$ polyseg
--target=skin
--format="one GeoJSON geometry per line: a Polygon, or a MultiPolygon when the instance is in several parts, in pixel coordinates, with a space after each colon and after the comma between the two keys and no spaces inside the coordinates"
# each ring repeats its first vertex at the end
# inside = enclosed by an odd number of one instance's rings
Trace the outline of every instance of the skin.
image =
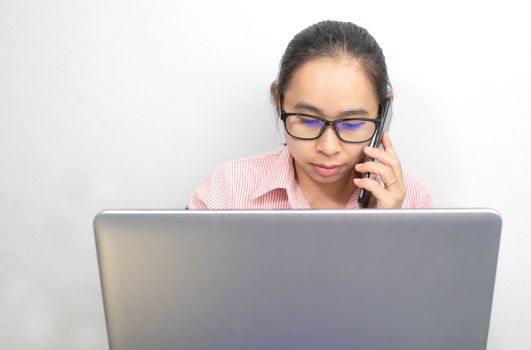
{"type": "MultiPolygon", "coordinates": [[[[317,140],[302,140],[296,139],[285,133],[286,142],[293,157],[296,179],[312,208],[345,208],[350,198],[359,186],[373,193],[368,207],[385,208],[401,208],[406,193],[401,166],[397,155],[393,148],[389,136],[385,133],[382,142],[384,149],[372,149],[367,146],[369,142],[363,143],[347,143],[340,140],[331,126],[317,140]],[[376,175],[376,179],[360,179],[363,172],[370,172],[376,175]],[[365,161],[367,156],[377,159],[379,163],[365,161]],[[389,183],[397,180],[386,189],[381,183],[389,183]]],[[[378,100],[373,85],[357,60],[344,57],[320,58],[305,63],[295,72],[284,94],[284,111],[289,112],[298,112],[310,114],[333,120],[349,117],[363,117],[376,118],[378,114],[378,100]]],[[[278,105],[278,93],[274,85],[272,92],[278,105]]]]}

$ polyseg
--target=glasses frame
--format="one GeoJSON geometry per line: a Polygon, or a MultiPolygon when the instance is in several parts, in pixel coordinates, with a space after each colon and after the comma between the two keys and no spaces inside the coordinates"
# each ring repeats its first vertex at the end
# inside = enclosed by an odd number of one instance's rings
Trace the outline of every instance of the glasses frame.
{"type": "Polygon", "coordinates": [[[328,126],[332,126],[335,131],[337,137],[342,141],[348,143],[363,143],[368,141],[372,139],[377,130],[380,126],[382,119],[379,117],[375,119],[369,118],[347,118],[335,120],[331,121],[321,117],[309,114],[303,113],[289,113],[285,112],[282,105],[280,107],[280,118],[283,122],[286,132],[292,137],[296,139],[305,140],[315,140],[322,136],[325,130],[328,126]],[[308,138],[300,137],[292,135],[289,131],[287,125],[286,121],[288,117],[293,115],[302,116],[313,118],[322,121],[324,124],[319,133],[316,137],[308,138]],[[361,141],[351,141],[345,140],[341,137],[338,129],[337,124],[345,121],[365,121],[372,122],[376,125],[372,134],[372,135],[365,140],[361,141]]]}

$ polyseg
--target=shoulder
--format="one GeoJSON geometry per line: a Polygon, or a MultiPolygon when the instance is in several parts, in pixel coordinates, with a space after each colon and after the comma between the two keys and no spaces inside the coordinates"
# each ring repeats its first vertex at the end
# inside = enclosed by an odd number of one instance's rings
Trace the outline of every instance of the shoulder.
{"type": "Polygon", "coordinates": [[[423,177],[404,171],[404,179],[406,187],[406,196],[403,204],[403,208],[430,208],[433,206],[431,184],[423,177]]]}
{"type": "Polygon", "coordinates": [[[282,153],[283,149],[273,151],[264,153],[249,157],[233,160],[224,163],[220,166],[230,167],[233,171],[246,170],[259,171],[264,170],[268,170],[268,166],[270,166],[277,160],[281,153],[282,153]]]}
{"type": "Polygon", "coordinates": [[[237,185],[241,188],[249,187],[256,188],[262,180],[269,172],[273,167],[277,166],[283,151],[283,149],[279,149],[274,151],[260,154],[250,157],[232,160],[221,165],[221,167],[228,169],[230,171],[231,179],[235,185],[237,185]]]}
{"type": "Polygon", "coordinates": [[[187,206],[190,209],[229,209],[234,207],[234,197],[248,196],[260,183],[262,179],[269,171],[278,159],[282,152],[282,148],[275,151],[264,153],[249,157],[227,161],[218,165],[211,174],[190,197],[187,206]]]}

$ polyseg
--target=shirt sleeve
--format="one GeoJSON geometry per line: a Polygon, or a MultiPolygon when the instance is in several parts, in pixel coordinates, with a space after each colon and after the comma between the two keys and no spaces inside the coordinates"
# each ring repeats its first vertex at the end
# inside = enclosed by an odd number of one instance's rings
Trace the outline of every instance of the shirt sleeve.
{"type": "Polygon", "coordinates": [[[405,174],[404,178],[406,185],[406,197],[403,204],[402,208],[432,208],[433,206],[432,194],[431,185],[425,178],[418,176],[409,174],[405,174]]]}
{"type": "Polygon", "coordinates": [[[195,191],[191,195],[186,206],[187,209],[197,210],[206,209],[231,209],[233,202],[232,198],[231,171],[230,163],[223,163],[217,167],[207,180],[195,191]]]}

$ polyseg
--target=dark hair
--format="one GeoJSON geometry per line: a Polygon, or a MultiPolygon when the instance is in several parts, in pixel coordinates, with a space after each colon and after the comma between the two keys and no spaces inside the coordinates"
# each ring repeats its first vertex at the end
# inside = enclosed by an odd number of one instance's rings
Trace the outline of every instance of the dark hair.
{"type": "Polygon", "coordinates": [[[278,78],[271,86],[276,86],[278,96],[274,96],[275,100],[283,95],[288,87],[295,72],[305,63],[316,58],[327,57],[336,58],[342,56],[357,59],[365,71],[375,89],[376,96],[382,105],[387,95],[390,84],[384,55],[379,45],[366,29],[349,22],[323,21],[312,25],[294,36],[289,43],[281,60],[278,78]]]}

